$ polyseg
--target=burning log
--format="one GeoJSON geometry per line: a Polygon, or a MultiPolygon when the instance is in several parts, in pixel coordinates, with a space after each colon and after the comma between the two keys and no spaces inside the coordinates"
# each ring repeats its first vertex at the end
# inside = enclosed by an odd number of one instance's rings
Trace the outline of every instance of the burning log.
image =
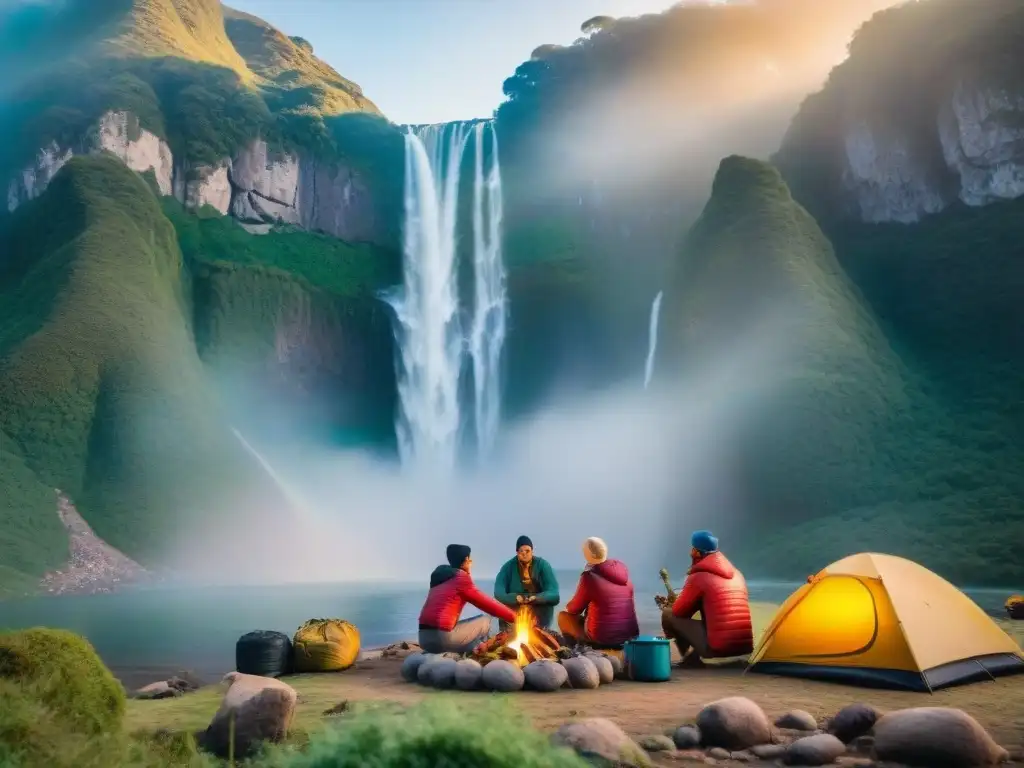
{"type": "Polygon", "coordinates": [[[518,612],[513,632],[501,632],[477,646],[471,654],[473,658],[483,665],[499,659],[517,662],[521,667],[541,659],[557,659],[560,648],[558,639],[545,630],[535,626],[532,611],[524,605],[518,612]]]}

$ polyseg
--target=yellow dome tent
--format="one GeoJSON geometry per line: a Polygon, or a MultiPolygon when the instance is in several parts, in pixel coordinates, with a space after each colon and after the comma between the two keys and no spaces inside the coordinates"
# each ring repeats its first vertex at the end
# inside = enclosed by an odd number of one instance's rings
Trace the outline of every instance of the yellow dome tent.
{"type": "Polygon", "coordinates": [[[883,554],[861,553],[836,561],[811,578],[785,601],[762,637],[749,662],[749,671],[923,691],[1024,671],[1024,652],[983,610],[957,588],[929,570],[906,559],[883,554]]]}

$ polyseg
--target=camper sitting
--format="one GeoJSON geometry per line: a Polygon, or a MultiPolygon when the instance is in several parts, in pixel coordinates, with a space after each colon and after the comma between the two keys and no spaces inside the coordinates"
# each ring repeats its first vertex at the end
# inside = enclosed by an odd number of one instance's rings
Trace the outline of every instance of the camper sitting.
{"type": "Polygon", "coordinates": [[[448,563],[435,568],[430,577],[430,588],[419,618],[419,644],[427,653],[466,653],[490,636],[492,616],[507,622],[514,622],[515,614],[512,610],[482,593],[475,585],[470,574],[472,563],[470,546],[453,544],[447,547],[446,556],[448,563]],[[461,612],[468,602],[486,614],[459,621],[461,612]]]}
{"type": "Polygon", "coordinates": [[[639,634],[634,598],[634,589],[626,565],[619,560],[608,559],[606,542],[596,537],[591,537],[584,542],[583,551],[587,564],[581,576],[575,593],[562,612],[558,614],[558,625],[568,644],[588,645],[600,648],[617,648],[639,634]]]}
{"type": "Polygon", "coordinates": [[[683,666],[702,666],[702,659],[741,656],[753,651],[753,638],[748,591],[744,577],[718,549],[718,541],[709,531],[696,531],[691,538],[691,566],[684,585],[673,605],[662,611],[662,626],[665,636],[674,640],[681,656],[683,666]],[[692,618],[699,611],[701,619],[692,618]]]}

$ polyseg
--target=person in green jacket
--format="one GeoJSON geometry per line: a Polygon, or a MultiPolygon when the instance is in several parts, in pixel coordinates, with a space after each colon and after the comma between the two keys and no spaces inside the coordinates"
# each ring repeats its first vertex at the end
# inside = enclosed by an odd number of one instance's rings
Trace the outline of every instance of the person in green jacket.
{"type": "MultiPolygon", "coordinates": [[[[495,599],[516,610],[520,605],[529,605],[533,611],[537,627],[546,629],[550,627],[554,614],[554,609],[560,601],[557,581],[553,570],[547,561],[534,555],[532,540],[526,536],[520,536],[516,543],[516,556],[503,565],[496,578],[494,592],[495,599]]],[[[503,623],[502,629],[508,629],[503,623]]]]}

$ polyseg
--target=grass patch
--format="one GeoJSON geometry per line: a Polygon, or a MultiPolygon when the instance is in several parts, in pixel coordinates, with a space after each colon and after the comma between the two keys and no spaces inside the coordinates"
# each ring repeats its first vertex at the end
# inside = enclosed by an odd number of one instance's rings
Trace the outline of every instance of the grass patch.
{"type": "Polygon", "coordinates": [[[399,716],[374,712],[360,713],[340,727],[330,727],[312,735],[309,744],[302,750],[284,748],[270,751],[261,762],[268,768],[407,768],[445,765],[454,768],[485,766],[497,768],[583,768],[589,764],[570,750],[553,746],[545,735],[529,726],[520,713],[511,707],[491,703],[468,710],[449,702],[433,702],[428,705],[415,706],[399,716]]]}
{"type": "Polygon", "coordinates": [[[164,199],[163,204],[165,212],[175,226],[182,251],[188,262],[230,269],[234,266],[287,274],[308,285],[344,298],[366,298],[375,296],[381,289],[401,283],[401,256],[395,251],[368,244],[351,244],[326,235],[306,232],[297,229],[273,230],[265,235],[252,235],[234,221],[224,217],[209,218],[190,214],[174,199],[164,199]]]}

